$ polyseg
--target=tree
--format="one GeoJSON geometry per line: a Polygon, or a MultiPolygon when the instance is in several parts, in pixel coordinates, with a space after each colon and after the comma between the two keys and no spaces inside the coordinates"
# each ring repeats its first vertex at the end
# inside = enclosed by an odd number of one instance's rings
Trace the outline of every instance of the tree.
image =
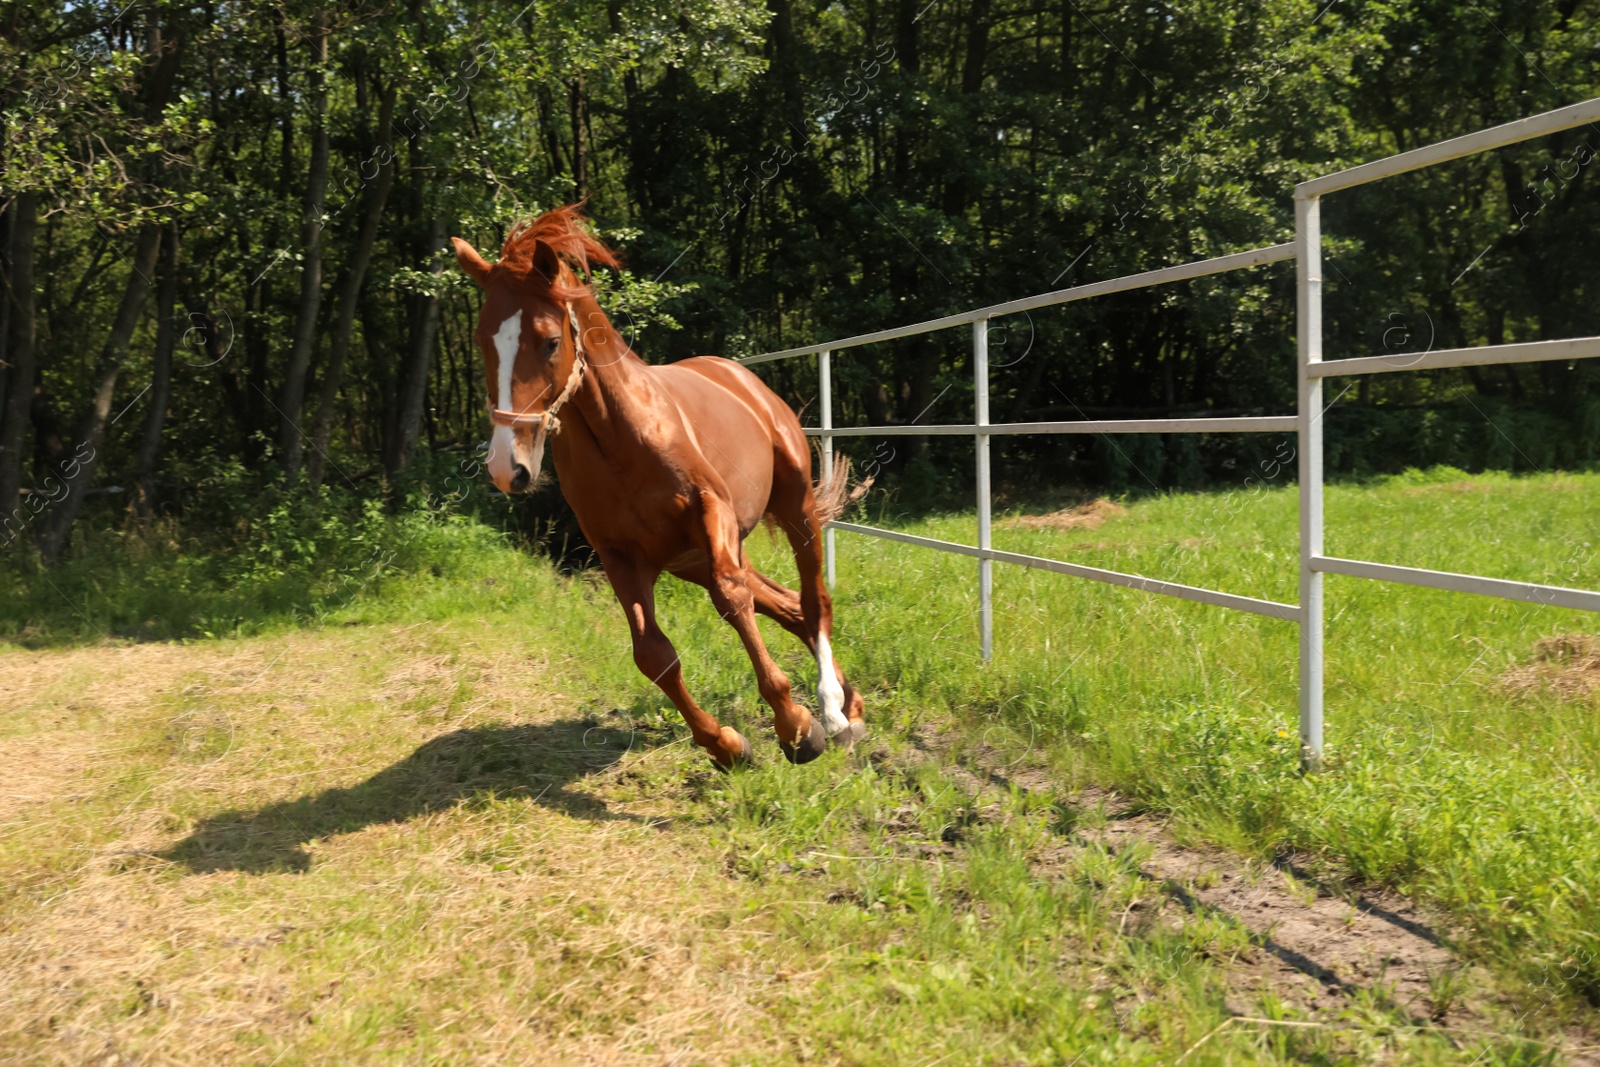
{"type": "MultiPolygon", "coordinates": [[[[41,535],[49,555],[66,551],[78,515],[115,522],[119,496],[90,508],[90,479],[136,484],[139,512],[171,510],[219,464],[250,469],[266,500],[334,484],[367,492],[428,475],[431,450],[473,447],[484,436],[482,366],[472,333],[478,298],[438,257],[452,233],[493,248],[514,220],[585,193],[595,220],[622,243],[630,272],[598,281],[650,360],[791,346],[1284,240],[1292,234],[1292,184],[1313,175],[1593,95],[1600,63],[1594,0],[1517,1],[1491,11],[1404,3],[1356,8],[1267,0],[1226,11],[1191,0],[1162,4],[761,0],[613,0],[597,5],[388,4],[48,5],[23,1],[0,16],[0,519],[12,543],[41,535]]],[[[1600,131],[1581,130],[1329,199],[1328,351],[1347,353],[1594,334],[1593,165],[1600,131]]],[[[1289,271],[1277,267],[1082,303],[995,324],[990,406],[1006,419],[1233,411],[1284,412],[1293,403],[1289,271]]],[[[1373,377],[1342,398],[1330,418],[1330,464],[1352,470],[1423,461],[1542,465],[1600,455],[1595,368],[1586,363],[1373,377]],[[1469,406],[1516,413],[1516,448],[1507,447],[1469,406]]],[[[966,419],[973,396],[965,332],[908,339],[835,359],[835,418],[842,424],[966,419]]],[[[1217,476],[1250,457],[1250,442],[1147,439],[1114,448],[1088,439],[1015,440],[998,453],[997,477],[1025,480],[1046,471],[1159,485],[1217,476]]],[[[970,466],[951,440],[903,446],[892,463],[934,497],[963,492],[970,466]]],[[[800,409],[816,401],[810,366],[776,363],[760,371],[800,409]]]]}

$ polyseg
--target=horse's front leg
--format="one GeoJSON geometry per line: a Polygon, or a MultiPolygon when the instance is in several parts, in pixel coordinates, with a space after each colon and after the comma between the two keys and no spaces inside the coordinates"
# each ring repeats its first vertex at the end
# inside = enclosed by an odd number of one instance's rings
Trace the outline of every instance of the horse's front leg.
{"type": "Polygon", "coordinates": [[[763,642],[756,620],[753,580],[744,567],[742,547],[731,511],[713,505],[706,516],[709,538],[711,573],[708,588],[715,607],[737,632],[753,664],[760,693],[774,711],[774,725],[784,754],[793,763],[807,763],[827,750],[828,736],[821,721],[814,718],[809,710],[793,701],[790,680],[772,659],[763,642]]]}
{"type": "Polygon", "coordinates": [[[696,704],[684,684],[679,657],[674,647],[657,623],[653,593],[658,574],[638,567],[629,560],[601,551],[605,572],[628,619],[635,663],[639,670],[660,688],[678,709],[689,727],[695,743],[705,749],[717,765],[724,769],[751,761],[751,749],[747,740],[736,730],[719,724],[716,719],[696,704]]]}

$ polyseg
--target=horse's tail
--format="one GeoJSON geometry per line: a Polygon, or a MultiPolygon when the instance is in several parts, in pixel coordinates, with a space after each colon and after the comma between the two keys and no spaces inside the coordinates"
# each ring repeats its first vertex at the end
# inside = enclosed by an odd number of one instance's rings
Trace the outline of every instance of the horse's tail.
{"type": "Polygon", "coordinates": [[[850,482],[851,465],[847,456],[836,452],[830,469],[825,469],[815,489],[818,523],[824,525],[838,518],[852,505],[863,497],[873,485],[874,478],[870,477],[852,486],[850,482]]]}

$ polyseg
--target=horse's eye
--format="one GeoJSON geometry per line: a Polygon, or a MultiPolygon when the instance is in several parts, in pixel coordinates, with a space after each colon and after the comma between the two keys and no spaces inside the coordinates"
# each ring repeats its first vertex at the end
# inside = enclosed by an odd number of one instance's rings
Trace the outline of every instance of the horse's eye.
{"type": "Polygon", "coordinates": [[[555,355],[559,348],[560,340],[557,336],[547,339],[546,350],[547,357],[555,355]]]}

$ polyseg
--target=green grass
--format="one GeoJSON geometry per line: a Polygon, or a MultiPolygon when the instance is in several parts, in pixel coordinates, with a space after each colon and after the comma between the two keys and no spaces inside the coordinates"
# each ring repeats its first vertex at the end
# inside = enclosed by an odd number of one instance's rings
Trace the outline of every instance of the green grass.
{"type": "MultiPolygon", "coordinates": [[[[1256,854],[1302,850],[1364,878],[1441,901],[1472,934],[1476,949],[1538,981],[1558,981],[1594,1001],[1600,996],[1600,701],[1509,697],[1497,683],[1505,670],[1529,660],[1535,639],[1597,628],[1587,613],[1332,576],[1327,579],[1327,773],[1307,779],[1297,772],[1297,628],[1287,623],[1048,574],[996,566],[995,662],[977,662],[973,562],[892,543],[840,535],[840,655],[875,682],[892,682],[895,706],[946,709],[975,724],[998,721],[1039,735],[1063,768],[1143,797],[1213,839],[1256,854]]],[[[1586,588],[1600,587],[1600,476],[1469,476],[1447,469],[1327,490],[1328,554],[1586,588]]],[[[1296,601],[1296,495],[1293,487],[1230,495],[1173,495],[1147,500],[1093,532],[996,529],[995,546],[1290,603],[1296,601]]],[[[971,516],[933,518],[905,528],[932,537],[972,541],[971,516]]]]}
{"type": "MultiPolygon", "coordinates": [[[[1294,625],[1045,573],[996,567],[996,659],[979,662],[973,561],[841,533],[836,654],[868,700],[874,760],[831,756],[801,769],[779,761],[746,658],[701,591],[665,580],[660,611],[700,702],[756,740],[761,766],[726,778],[708,771],[670,707],[635,671],[610,590],[594,575],[563,577],[480,526],[411,514],[371,529],[377,543],[405,549],[335,600],[322,577],[285,573],[227,594],[237,636],[178,645],[105,643],[58,608],[11,615],[15,638],[56,649],[0,653],[0,685],[16,694],[0,729],[11,785],[0,811],[0,1059],[52,1063],[120,1055],[172,1062],[995,1063],[1555,1063],[1558,1021],[1589,1018],[1600,991],[1600,700],[1508,695],[1499,682],[1544,636],[1597,630],[1584,613],[1329,577],[1328,769],[1310,778],[1297,771],[1294,625]],[[1150,890],[1137,848],[1112,851],[1082,835],[1106,817],[1080,789],[1109,786],[1168,816],[1176,834],[1262,858],[1287,853],[1330,881],[1392,887],[1434,904],[1504,983],[1498,1036],[1422,1029],[1376,988],[1334,1016],[1314,1015],[1272,991],[1240,992],[1234,972],[1258,948],[1225,916],[1131,910],[1150,890]],[[987,786],[953,765],[980,752],[1033,769],[1045,788],[987,786]],[[1313,1026],[1224,1025],[1241,1007],[1249,1015],[1313,1026]],[[257,596],[278,581],[302,582],[298,599],[257,596]]],[[[1595,588],[1599,475],[1521,478],[1439,471],[1328,490],[1329,554],[1595,588]]],[[[997,547],[1293,602],[1296,500],[1292,489],[1147,498],[1093,531],[996,530],[997,547]]],[[[136,620],[179,551],[145,568],[68,576],[93,623],[136,620]]],[[[949,514],[903,525],[928,536],[971,541],[973,517],[949,514]]],[[[766,626],[776,658],[806,688],[813,674],[796,642],[766,626]]],[[[205,619],[213,587],[157,589],[189,620],[205,619]]],[[[779,547],[757,533],[750,548],[768,574],[793,577],[779,547]]],[[[1441,974],[1436,1000],[1472,998],[1441,974]]]]}

